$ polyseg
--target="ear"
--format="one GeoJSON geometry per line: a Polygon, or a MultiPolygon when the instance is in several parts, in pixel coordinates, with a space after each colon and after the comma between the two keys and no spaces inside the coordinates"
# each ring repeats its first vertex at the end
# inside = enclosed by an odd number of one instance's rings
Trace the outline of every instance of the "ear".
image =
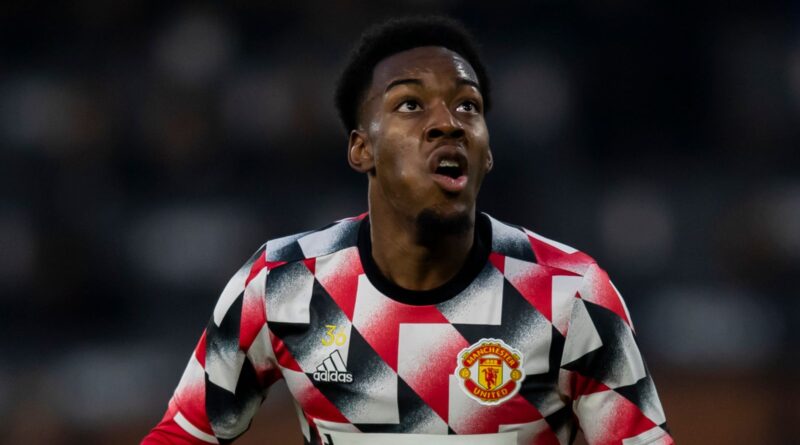
{"type": "Polygon", "coordinates": [[[371,144],[370,143],[366,131],[360,130],[352,130],[349,137],[348,152],[348,161],[351,167],[358,172],[363,173],[367,173],[373,171],[374,167],[374,158],[371,144]]]}
{"type": "Polygon", "coordinates": [[[489,148],[487,153],[487,157],[486,170],[487,173],[491,171],[493,167],[493,155],[491,149],[492,148],[489,148]]]}

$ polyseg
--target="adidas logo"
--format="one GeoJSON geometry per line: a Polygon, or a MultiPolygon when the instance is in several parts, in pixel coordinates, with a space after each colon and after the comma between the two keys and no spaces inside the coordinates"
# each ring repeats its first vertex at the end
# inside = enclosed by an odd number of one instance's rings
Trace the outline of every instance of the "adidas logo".
{"type": "Polygon", "coordinates": [[[329,382],[350,383],[354,380],[352,374],[347,371],[345,364],[338,350],[336,350],[320,364],[312,375],[313,380],[320,382],[329,382]]]}

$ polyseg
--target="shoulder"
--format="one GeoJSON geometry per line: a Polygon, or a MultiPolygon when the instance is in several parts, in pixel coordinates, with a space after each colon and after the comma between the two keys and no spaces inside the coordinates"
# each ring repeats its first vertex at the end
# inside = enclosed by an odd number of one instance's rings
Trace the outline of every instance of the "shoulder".
{"type": "MultiPolygon", "coordinates": [[[[491,223],[492,233],[492,253],[499,262],[498,255],[502,258],[506,276],[516,275],[516,270],[527,270],[538,267],[547,269],[547,275],[553,277],[553,293],[557,288],[569,284],[570,292],[584,301],[611,311],[631,326],[630,317],[626,306],[620,294],[611,281],[606,271],[598,265],[594,258],[579,250],[541,235],[526,228],[500,221],[486,214],[491,223]],[[527,268],[521,264],[528,264],[527,268]]],[[[526,273],[522,275],[533,277],[539,274],[526,273]]]]}
{"type": "Polygon", "coordinates": [[[542,266],[559,269],[583,276],[591,266],[597,263],[590,256],[570,246],[548,238],[523,227],[498,220],[489,215],[483,214],[491,221],[492,237],[491,251],[496,254],[524,261],[536,263],[542,266]]]}
{"type": "Polygon", "coordinates": [[[367,214],[365,213],[357,216],[339,220],[318,229],[303,232],[270,240],[264,244],[263,254],[266,265],[270,270],[285,264],[318,257],[331,254],[357,245],[359,225],[367,214]]]}

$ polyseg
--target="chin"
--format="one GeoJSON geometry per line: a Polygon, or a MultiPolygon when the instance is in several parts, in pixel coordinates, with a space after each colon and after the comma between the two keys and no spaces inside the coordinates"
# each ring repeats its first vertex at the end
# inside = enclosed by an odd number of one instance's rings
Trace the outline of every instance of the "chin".
{"type": "Polygon", "coordinates": [[[458,235],[468,232],[473,222],[471,213],[466,209],[450,209],[446,211],[434,208],[426,208],[417,215],[416,222],[420,234],[425,238],[432,237],[439,237],[445,235],[458,235]]]}

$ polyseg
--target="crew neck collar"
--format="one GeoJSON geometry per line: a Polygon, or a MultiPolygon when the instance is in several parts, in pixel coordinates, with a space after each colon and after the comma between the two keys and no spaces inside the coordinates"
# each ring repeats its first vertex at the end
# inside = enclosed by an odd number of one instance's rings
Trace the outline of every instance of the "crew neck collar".
{"type": "Polygon", "coordinates": [[[455,276],[437,288],[426,290],[412,290],[401,287],[391,281],[383,275],[374,260],[372,253],[369,216],[365,217],[360,224],[358,236],[358,248],[361,264],[368,279],[376,289],[389,298],[402,303],[415,306],[434,305],[446,301],[460,293],[471,284],[484,267],[490,253],[492,232],[491,223],[487,215],[479,212],[476,216],[474,241],[464,265],[455,276]]]}

